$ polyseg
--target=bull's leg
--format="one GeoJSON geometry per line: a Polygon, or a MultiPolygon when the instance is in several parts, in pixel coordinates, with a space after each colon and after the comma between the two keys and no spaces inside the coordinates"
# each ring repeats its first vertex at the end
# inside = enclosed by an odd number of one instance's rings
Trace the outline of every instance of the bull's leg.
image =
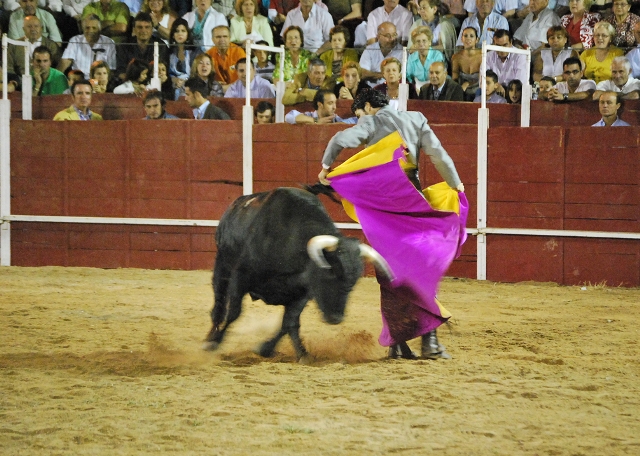
{"type": "Polygon", "coordinates": [[[296,353],[297,360],[300,360],[306,356],[307,352],[303,345],[299,335],[300,319],[300,315],[306,304],[307,300],[303,299],[298,301],[290,303],[285,306],[281,329],[273,338],[263,343],[259,350],[259,355],[266,357],[273,356],[276,345],[285,334],[289,334],[296,353]]]}
{"type": "Polygon", "coordinates": [[[220,275],[216,267],[213,280],[215,299],[214,307],[211,312],[213,326],[206,339],[205,349],[211,350],[215,350],[222,341],[227,328],[232,323],[239,317],[242,309],[242,299],[246,291],[240,278],[242,276],[235,271],[229,275],[225,270],[220,270],[220,275]]]}

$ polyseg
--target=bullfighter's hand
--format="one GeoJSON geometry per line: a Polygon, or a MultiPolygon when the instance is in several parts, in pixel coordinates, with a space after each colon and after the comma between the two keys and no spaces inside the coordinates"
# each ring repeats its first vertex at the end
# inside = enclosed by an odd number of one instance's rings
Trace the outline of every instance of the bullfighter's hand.
{"type": "Polygon", "coordinates": [[[330,181],[326,179],[326,177],[330,171],[331,170],[323,168],[321,172],[320,172],[318,176],[319,182],[323,184],[324,185],[330,185],[330,181]]]}
{"type": "Polygon", "coordinates": [[[460,192],[464,192],[465,188],[464,190],[464,185],[465,184],[461,183],[456,187],[456,190],[460,192]]]}

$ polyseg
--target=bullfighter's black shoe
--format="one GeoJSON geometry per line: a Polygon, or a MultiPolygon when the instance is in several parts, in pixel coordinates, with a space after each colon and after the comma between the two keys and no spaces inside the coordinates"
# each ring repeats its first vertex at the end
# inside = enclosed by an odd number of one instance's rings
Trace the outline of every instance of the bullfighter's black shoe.
{"type": "Polygon", "coordinates": [[[436,330],[433,330],[422,336],[421,351],[421,359],[451,359],[451,355],[446,352],[446,348],[438,342],[436,330]]]}
{"type": "Polygon", "coordinates": [[[389,347],[389,358],[394,359],[409,359],[414,360],[419,358],[409,347],[405,341],[400,343],[389,347]]]}

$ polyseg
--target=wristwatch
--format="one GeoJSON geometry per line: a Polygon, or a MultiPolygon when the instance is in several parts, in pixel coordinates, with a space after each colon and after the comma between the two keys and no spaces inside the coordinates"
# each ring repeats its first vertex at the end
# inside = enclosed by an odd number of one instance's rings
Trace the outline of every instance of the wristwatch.
{"type": "Polygon", "coordinates": [[[563,99],[564,101],[568,101],[568,95],[569,95],[568,93],[564,93],[563,95],[563,99]]]}

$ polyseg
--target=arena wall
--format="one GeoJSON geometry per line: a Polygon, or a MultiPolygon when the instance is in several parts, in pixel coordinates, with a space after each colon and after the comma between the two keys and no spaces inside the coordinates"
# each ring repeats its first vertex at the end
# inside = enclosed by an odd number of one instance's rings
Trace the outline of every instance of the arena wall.
{"type": "MultiPolygon", "coordinates": [[[[137,120],[86,123],[14,120],[11,124],[12,214],[200,219],[219,220],[229,203],[242,193],[241,121],[192,121],[152,122],[137,120]]],[[[574,126],[575,116],[564,116],[566,106],[535,102],[531,128],[513,127],[518,114],[514,106],[491,106],[489,150],[488,226],[498,228],[539,228],[640,233],[640,155],[638,151],[639,128],[609,129],[574,126]]],[[[128,225],[103,225],[12,222],[12,264],[23,266],[52,265],[72,266],[211,269],[215,253],[214,228],[128,225]]],[[[565,284],[598,283],[606,280],[609,285],[640,286],[640,241],[503,235],[487,235],[487,279],[498,281],[551,281],[565,284]]],[[[254,126],[254,191],[315,182],[322,153],[329,138],[345,125],[315,126],[278,125],[254,126]]],[[[476,184],[477,104],[410,102],[410,107],[424,112],[457,165],[471,204],[468,227],[475,226],[476,184]]],[[[460,277],[476,277],[476,241],[471,237],[448,274],[460,277]]],[[[125,97],[105,110],[131,120],[143,116],[140,99],[125,97]]],[[[438,175],[423,155],[420,175],[424,182],[438,182],[438,175]]],[[[325,205],[336,222],[349,222],[339,206],[325,198],[325,205]]],[[[578,104],[584,111],[580,124],[589,125],[598,119],[591,111],[596,104],[578,104]]],[[[48,101],[34,108],[34,117],[50,117],[48,101]]],[[[627,108],[625,120],[638,122],[634,111],[627,108]]],[[[241,104],[234,101],[232,113],[238,118],[241,104]]],[[[180,109],[176,104],[172,112],[188,117],[180,109]]],[[[347,233],[362,237],[360,230],[347,233]]],[[[340,156],[346,159],[355,149],[340,156]]]]}

